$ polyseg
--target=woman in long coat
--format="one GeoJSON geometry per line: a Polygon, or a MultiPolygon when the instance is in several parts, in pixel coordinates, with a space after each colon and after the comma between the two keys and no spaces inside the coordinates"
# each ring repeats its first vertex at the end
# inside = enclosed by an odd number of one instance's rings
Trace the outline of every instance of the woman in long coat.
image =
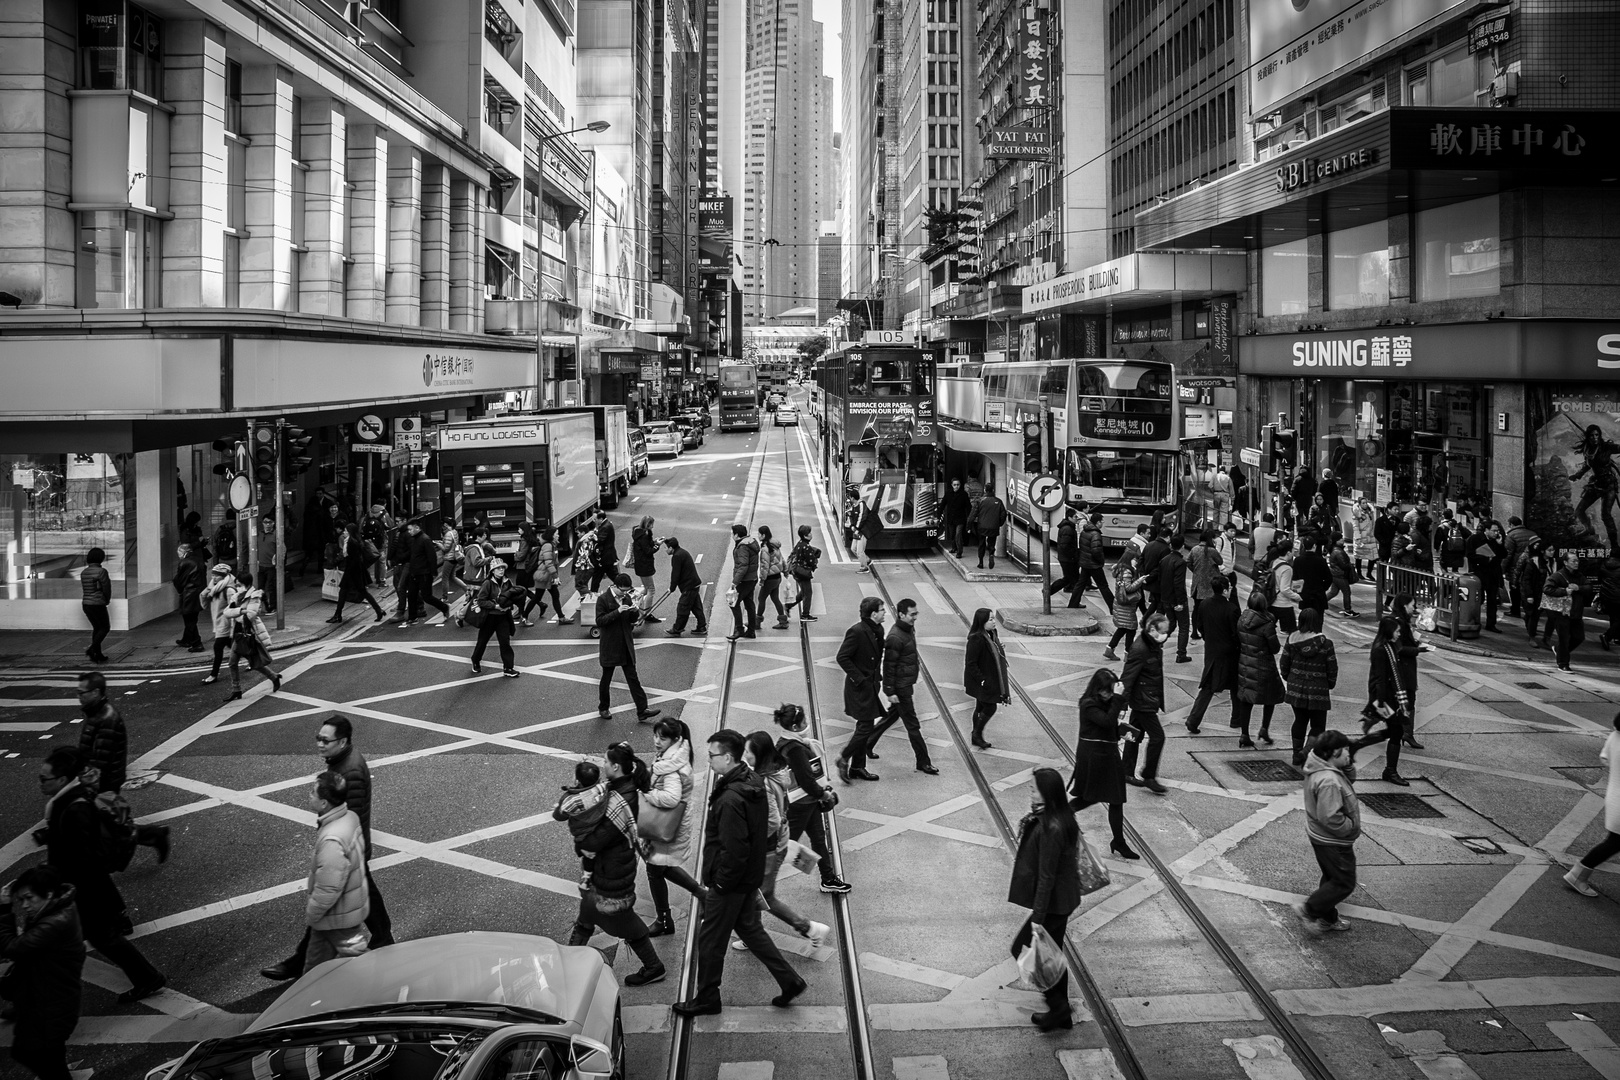
{"type": "Polygon", "coordinates": [[[1240,655],[1240,646],[1237,629],[1240,613],[1235,603],[1228,598],[1229,582],[1223,577],[1218,577],[1212,584],[1212,597],[1204,602],[1198,615],[1205,647],[1199,692],[1187,719],[1188,732],[1198,734],[1208,705],[1219,694],[1232,694],[1235,709],[1240,655]]]}
{"type": "Polygon", "coordinates": [[[1110,849],[1121,858],[1133,860],[1141,858],[1126,842],[1123,835],[1123,806],[1127,798],[1124,769],[1117,746],[1123,734],[1141,739],[1141,730],[1119,721],[1127,703],[1119,677],[1111,669],[1099,669],[1092,677],[1079,703],[1080,722],[1073,775],[1069,786],[1070,804],[1077,811],[1098,803],[1106,804],[1108,819],[1112,834],[1110,849]]]}
{"type": "MultiPolygon", "coordinates": [[[[1007,901],[1032,911],[1011,945],[1014,958],[1031,943],[1034,924],[1041,924],[1059,945],[1063,944],[1068,918],[1081,904],[1078,847],[1080,831],[1074,815],[1064,797],[1061,776],[1055,769],[1039,768],[1034,771],[1035,794],[1032,798],[1032,811],[1020,823],[1017,853],[1007,901]]],[[[1068,993],[1069,978],[1066,969],[1063,976],[1044,993],[1048,1011],[1032,1014],[1031,1021],[1043,1032],[1074,1025],[1068,993]]]]}
{"type": "Polygon", "coordinates": [[[692,851],[691,801],[693,786],[693,752],[689,729],[681,719],[665,717],[652,725],[656,756],[651,766],[651,786],[640,797],[646,805],[666,810],[678,805],[684,807],[675,837],[665,842],[641,835],[642,855],[647,867],[647,878],[657,917],[650,929],[651,936],[662,936],[674,933],[667,882],[672,882],[695,896],[703,896],[706,891],[685,868],[692,851]]]}
{"type": "Polygon", "coordinates": [[[985,727],[1000,704],[1010,700],[1010,685],[1005,654],[993,622],[991,608],[978,608],[967,638],[964,672],[964,688],[976,704],[972,719],[972,743],[976,748],[987,749],[992,746],[983,737],[985,727]]]}
{"type": "Polygon", "coordinates": [[[1257,589],[1250,592],[1245,612],[1238,619],[1239,657],[1238,691],[1231,726],[1241,730],[1240,748],[1254,747],[1249,730],[1253,705],[1261,705],[1263,710],[1259,741],[1268,746],[1272,744],[1269,729],[1275,706],[1285,700],[1286,690],[1274,659],[1282,648],[1276,632],[1277,620],[1270,614],[1269,605],[1263,593],[1257,589]]]}

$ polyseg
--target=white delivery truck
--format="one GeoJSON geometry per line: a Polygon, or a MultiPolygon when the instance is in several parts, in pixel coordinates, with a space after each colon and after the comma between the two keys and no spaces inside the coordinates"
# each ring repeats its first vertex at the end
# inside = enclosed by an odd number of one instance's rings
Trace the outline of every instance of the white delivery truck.
{"type": "Polygon", "coordinates": [[[465,531],[487,525],[498,552],[509,556],[516,552],[519,524],[526,520],[540,527],[549,525],[559,530],[559,551],[572,549],[576,522],[596,505],[598,497],[596,421],[584,411],[510,416],[441,425],[436,432],[442,516],[465,531]]]}
{"type": "Polygon", "coordinates": [[[616,507],[620,499],[628,496],[629,486],[638,480],[631,452],[627,408],[619,405],[584,405],[542,411],[541,416],[556,413],[589,414],[593,417],[600,505],[606,510],[616,507]]]}

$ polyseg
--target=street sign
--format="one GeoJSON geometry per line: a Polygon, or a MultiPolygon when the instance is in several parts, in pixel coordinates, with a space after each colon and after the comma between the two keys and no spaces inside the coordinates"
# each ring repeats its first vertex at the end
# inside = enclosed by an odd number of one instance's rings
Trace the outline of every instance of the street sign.
{"type": "Polygon", "coordinates": [[[1258,448],[1245,447],[1240,450],[1240,459],[1243,464],[1253,467],[1259,467],[1261,463],[1261,454],[1258,448]]]}
{"type": "Polygon", "coordinates": [[[13,485],[25,490],[33,490],[35,486],[35,469],[18,466],[13,468],[12,475],[12,481],[13,485]]]}
{"type": "Polygon", "coordinates": [[[376,442],[382,439],[385,428],[383,420],[374,414],[366,414],[357,421],[354,428],[355,438],[363,442],[376,442]]]}
{"type": "Polygon", "coordinates": [[[1031,480],[1028,489],[1029,497],[1032,504],[1044,512],[1049,514],[1062,507],[1064,499],[1063,486],[1059,479],[1048,474],[1042,474],[1031,480]]]}
{"type": "Polygon", "coordinates": [[[251,477],[245,474],[237,474],[231,480],[229,488],[229,502],[231,507],[238,512],[245,511],[254,505],[256,500],[255,495],[254,484],[251,477]]]}
{"type": "Polygon", "coordinates": [[[399,417],[394,420],[394,445],[395,449],[422,450],[422,425],[420,417],[399,417]]]}
{"type": "Polygon", "coordinates": [[[378,443],[350,443],[351,453],[366,453],[386,455],[391,453],[392,448],[380,442],[378,443]]]}
{"type": "Polygon", "coordinates": [[[394,467],[398,467],[409,464],[413,453],[409,449],[397,448],[390,453],[389,460],[390,466],[394,467]]]}

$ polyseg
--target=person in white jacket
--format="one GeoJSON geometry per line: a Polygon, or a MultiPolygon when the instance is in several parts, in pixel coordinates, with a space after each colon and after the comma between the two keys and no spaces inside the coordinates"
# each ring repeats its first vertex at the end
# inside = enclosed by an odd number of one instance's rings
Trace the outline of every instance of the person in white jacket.
{"type": "Polygon", "coordinates": [[[651,786],[641,796],[642,804],[667,812],[679,806],[680,817],[675,835],[670,840],[656,840],[644,834],[640,837],[649,887],[657,917],[649,929],[652,937],[674,934],[668,886],[669,881],[700,898],[706,898],[708,890],[694,879],[685,867],[692,854],[691,804],[693,785],[693,754],[690,732],[683,720],[665,717],[653,724],[653,738],[656,755],[651,768],[651,786]]]}
{"type": "Polygon", "coordinates": [[[1585,896],[1596,897],[1600,893],[1588,883],[1593,870],[1607,860],[1620,853],[1620,712],[1613,719],[1614,730],[1610,732],[1600,753],[1600,759],[1609,767],[1609,777],[1605,797],[1605,823],[1606,836],[1564,876],[1565,883],[1572,889],[1585,896]]]}
{"type": "Polygon", "coordinates": [[[226,701],[242,698],[239,664],[245,658],[250,669],[258,671],[272,683],[272,693],[279,692],[281,679],[271,666],[270,635],[262,619],[264,608],[264,596],[261,590],[253,586],[251,576],[245,569],[237,573],[237,587],[229,594],[228,603],[221,613],[231,625],[228,633],[232,648],[230,667],[232,691],[226,701]]]}
{"type": "Polygon", "coordinates": [[[357,956],[367,951],[370,936],[364,924],[369,911],[363,836],[359,818],[347,805],[344,793],[346,781],[340,773],[325,771],[316,777],[309,801],[317,816],[317,834],[307,886],[305,921],[310,931],[310,942],[305,962],[305,971],[338,956],[357,956]]]}

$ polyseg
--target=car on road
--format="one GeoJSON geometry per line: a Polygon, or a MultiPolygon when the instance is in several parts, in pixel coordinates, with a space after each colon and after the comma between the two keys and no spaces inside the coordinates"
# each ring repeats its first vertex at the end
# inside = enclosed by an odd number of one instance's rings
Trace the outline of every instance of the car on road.
{"type": "Polygon", "coordinates": [[[680,432],[683,448],[694,449],[701,447],[705,441],[703,428],[699,425],[684,417],[678,417],[672,422],[680,432]]]}
{"type": "Polygon", "coordinates": [[[799,414],[795,405],[790,402],[785,402],[777,406],[774,415],[774,426],[798,426],[800,422],[799,414]]]}
{"type": "Polygon", "coordinates": [[[683,448],[683,440],[682,433],[675,423],[667,421],[653,421],[640,428],[645,434],[648,456],[662,456],[679,457],[683,448]]]}
{"type": "Polygon", "coordinates": [[[200,1042],[184,1056],[150,1070],[146,1080],[286,1080],[346,1076],[376,1080],[513,1080],[621,1080],[626,1068],[618,982],[600,953],[591,947],[562,946],[546,938],[514,933],[469,932],[408,941],[356,957],[329,961],[304,974],[239,1035],[200,1042]]]}
{"type": "Polygon", "coordinates": [[[700,431],[706,433],[713,424],[713,418],[709,410],[693,409],[687,409],[678,413],[672,418],[678,422],[684,418],[698,427],[700,431]]]}
{"type": "Polygon", "coordinates": [[[644,432],[640,428],[632,427],[628,431],[632,466],[630,474],[630,482],[635,483],[649,474],[649,452],[644,432]]]}

